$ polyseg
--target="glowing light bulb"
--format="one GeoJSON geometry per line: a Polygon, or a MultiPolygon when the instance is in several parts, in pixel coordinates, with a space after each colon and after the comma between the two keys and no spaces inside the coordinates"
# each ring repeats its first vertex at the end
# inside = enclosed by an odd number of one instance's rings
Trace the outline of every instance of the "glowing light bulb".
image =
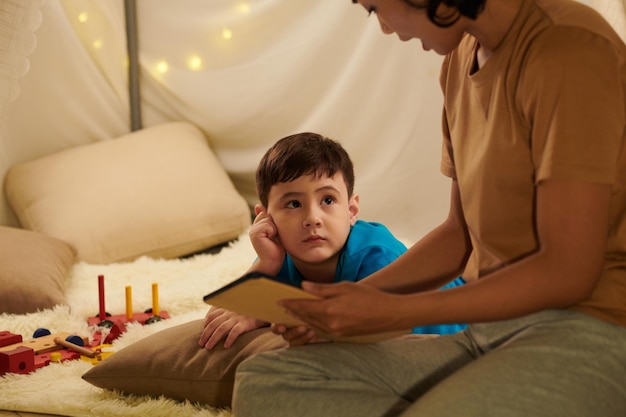
{"type": "Polygon", "coordinates": [[[224,28],[222,31],[222,38],[226,40],[230,40],[233,36],[233,32],[229,29],[228,28],[224,28]]]}
{"type": "Polygon", "coordinates": [[[169,66],[167,62],[165,61],[161,61],[156,64],[156,71],[159,73],[163,74],[168,72],[169,68],[169,66]]]}
{"type": "Polygon", "coordinates": [[[83,12],[79,14],[77,18],[80,23],[84,23],[87,22],[88,18],[88,14],[87,12],[83,12]]]}
{"type": "Polygon", "coordinates": [[[103,45],[103,40],[101,39],[95,39],[92,44],[94,49],[101,49],[103,45]]]}
{"type": "Polygon", "coordinates": [[[250,7],[248,3],[244,3],[242,2],[237,6],[237,10],[241,13],[246,14],[250,12],[250,7]]]}
{"type": "Polygon", "coordinates": [[[200,70],[202,67],[202,60],[199,56],[195,55],[188,60],[188,66],[191,70],[196,71],[200,70]]]}

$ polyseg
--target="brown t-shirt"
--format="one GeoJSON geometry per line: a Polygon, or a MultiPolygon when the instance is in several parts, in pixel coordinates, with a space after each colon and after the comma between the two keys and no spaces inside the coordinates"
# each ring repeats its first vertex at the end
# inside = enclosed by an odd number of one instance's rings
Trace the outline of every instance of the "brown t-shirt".
{"type": "Polygon", "coordinates": [[[463,275],[468,280],[476,279],[534,252],[538,247],[534,224],[535,187],[541,180],[560,178],[611,184],[613,189],[610,219],[610,233],[603,272],[590,298],[572,307],[608,321],[626,326],[626,46],[604,20],[592,9],[571,0],[526,0],[507,35],[483,67],[473,73],[477,44],[476,39],[467,35],[457,49],[444,60],[441,77],[444,94],[444,139],[442,173],[458,180],[464,214],[474,248],[463,275]]]}

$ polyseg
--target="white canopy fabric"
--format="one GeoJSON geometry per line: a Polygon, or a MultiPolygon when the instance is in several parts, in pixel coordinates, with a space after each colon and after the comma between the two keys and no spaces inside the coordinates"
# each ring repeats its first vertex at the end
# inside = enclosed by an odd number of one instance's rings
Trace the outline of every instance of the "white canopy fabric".
{"type": "MultiPolygon", "coordinates": [[[[176,120],[187,120],[200,127],[241,193],[254,205],[254,171],[263,152],[281,137],[301,131],[316,131],[341,142],[352,156],[356,171],[356,191],[361,197],[361,219],[384,222],[399,237],[416,240],[444,218],[447,212],[449,181],[439,173],[441,146],[441,96],[438,80],[441,57],[432,52],[423,52],[419,40],[403,43],[394,36],[383,36],[376,20],[349,0],[137,0],[142,116],[144,127],[176,120]]],[[[73,146],[117,137],[130,131],[124,0],[0,0],[0,117],[0,176],[12,165],[73,146]]],[[[621,0],[589,0],[626,39],[624,4],[621,0]]],[[[0,203],[0,224],[18,225],[4,198],[0,203]]]]}

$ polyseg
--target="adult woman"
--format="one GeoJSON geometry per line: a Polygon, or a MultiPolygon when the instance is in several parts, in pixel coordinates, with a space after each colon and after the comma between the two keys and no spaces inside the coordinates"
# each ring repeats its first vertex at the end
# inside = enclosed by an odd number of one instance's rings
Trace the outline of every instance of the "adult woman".
{"type": "MultiPolygon", "coordinates": [[[[322,297],[322,301],[284,300],[284,306],[313,327],[339,335],[380,332],[433,323],[472,322],[465,332],[429,340],[398,339],[366,346],[339,344],[313,345],[257,356],[239,368],[233,407],[238,417],[266,412],[271,415],[389,416],[393,415],[464,416],[592,415],[621,416],[626,414],[626,142],[626,47],[605,21],[589,8],[571,0],[359,0],[364,8],[378,17],[383,33],[396,33],[401,40],[420,38],[424,47],[446,56],[440,77],[444,95],[444,148],[441,171],[452,179],[449,217],[395,262],[358,284],[304,285],[307,290],[322,297]],[[446,291],[431,291],[461,273],[469,284],[446,291]]],[[[312,337],[312,329],[275,327],[293,345],[303,344],[312,337]]]]}

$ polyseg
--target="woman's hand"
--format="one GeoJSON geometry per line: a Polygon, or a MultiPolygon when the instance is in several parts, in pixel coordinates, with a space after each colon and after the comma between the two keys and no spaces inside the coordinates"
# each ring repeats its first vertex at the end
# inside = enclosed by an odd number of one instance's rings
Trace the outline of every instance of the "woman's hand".
{"type": "MultiPolygon", "coordinates": [[[[313,299],[291,299],[281,300],[281,305],[287,309],[290,314],[314,328],[333,336],[338,337],[369,334],[403,329],[407,326],[399,323],[400,315],[396,307],[402,296],[386,293],[370,286],[349,282],[344,282],[333,284],[323,284],[304,281],[302,285],[306,291],[321,298],[317,300],[313,299]]],[[[313,331],[303,326],[286,329],[283,336],[291,344],[299,344],[310,337],[313,331]]]]}
{"type": "Polygon", "coordinates": [[[198,343],[200,346],[210,350],[218,344],[224,338],[224,348],[229,348],[237,339],[241,334],[261,327],[268,326],[268,323],[235,313],[221,308],[211,307],[207,313],[204,320],[204,328],[198,343]]]}
{"type": "Polygon", "coordinates": [[[283,324],[272,324],[271,329],[273,333],[280,335],[288,342],[290,346],[297,346],[312,343],[318,343],[327,342],[327,340],[316,336],[316,331],[303,325],[291,327],[283,324]]]}

